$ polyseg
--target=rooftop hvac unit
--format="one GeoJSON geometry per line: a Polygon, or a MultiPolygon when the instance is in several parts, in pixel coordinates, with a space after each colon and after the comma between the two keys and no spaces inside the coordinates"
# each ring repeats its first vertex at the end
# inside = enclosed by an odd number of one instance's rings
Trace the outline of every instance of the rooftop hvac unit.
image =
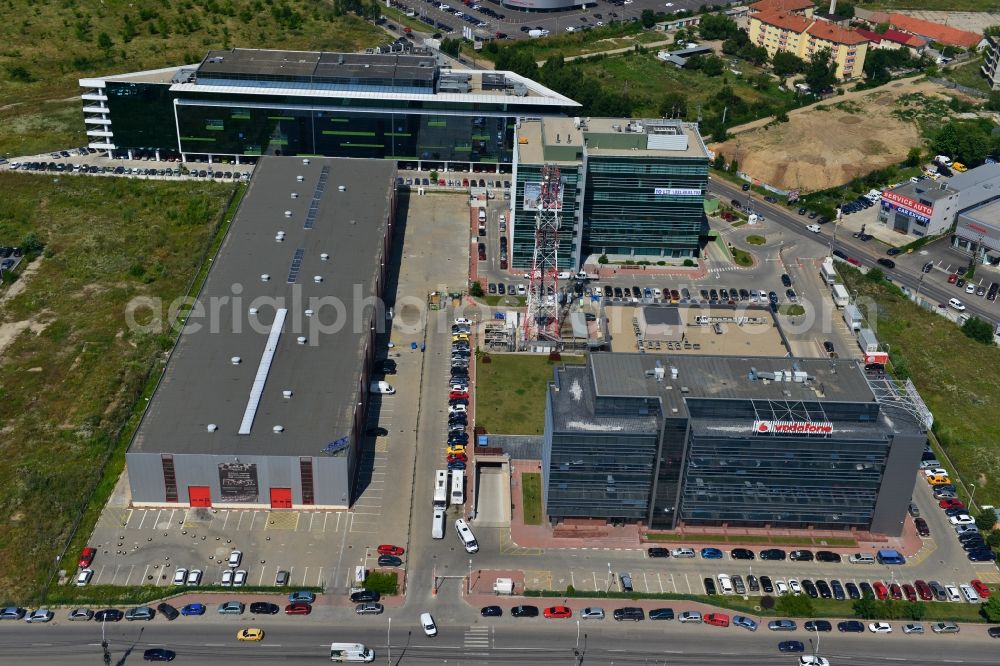
{"type": "Polygon", "coordinates": [[[807,373],[803,371],[795,371],[793,374],[793,381],[799,383],[804,383],[807,379],[807,373]]]}
{"type": "Polygon", "coordinates": [[[527,86],[522,83],[518,82],[513,85],[513,93],[515,96],[524,97],[528,95],[528,90],[527,86]]]}

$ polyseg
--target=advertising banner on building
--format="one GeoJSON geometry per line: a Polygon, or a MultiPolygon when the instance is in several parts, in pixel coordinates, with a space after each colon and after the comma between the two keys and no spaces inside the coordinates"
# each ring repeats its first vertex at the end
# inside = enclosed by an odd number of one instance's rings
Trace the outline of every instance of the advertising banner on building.
{"type": "Polygon", "coordinates": [[[898,206],[918,214],[913,217],[924,216],[928,218],[933,214],[933,207],[921,203],[913,199],[889,190],[883,190],[883,200],[893,203],[898,206]]]}
{"type": "Polygon", "coordinates": [[[828,435],[833,433],[833,424],[829,422],[812,422],[761,420],[754,421],[754,431],[757,433],[768,434],[772,433],[777,434],[814,435],[828,435]]]}
{"type": "MultiPolygon", "coordinates": [[[[541,182],[524,182],[523,210],[528,211],[537,211],[539,208],[542,186],[541,182]]],[[[554,205],[549,204],[548,209],[562,210],[562,201],[563,187],[560,185],[558,198],[554,205]]]]}
{"type": "Polygon", "coordinates": [[[257,503],[259,494],[259,490],[256,464],[248,463],[219,463],[220,497],[220,502],[245,503],[257,503]]]}
{"type": "Polygon", "coordinates": [[[654,195],[681,196],[701,196],[702,192],[700,188],[654,188],[654,195]]]}

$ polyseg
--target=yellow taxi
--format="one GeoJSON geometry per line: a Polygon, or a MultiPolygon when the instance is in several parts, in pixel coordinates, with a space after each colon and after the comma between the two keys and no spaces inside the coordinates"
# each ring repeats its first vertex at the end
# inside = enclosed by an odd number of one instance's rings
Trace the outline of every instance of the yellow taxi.
{"type": "Polygon", "coordinates": [[[240,641],[261,641],[264,636],[263,630],[259,628],[247,628],[237,632],[237,639],[240,641]]]}
{"type": "Polygon", "coordinates": [[[951,482],[949,477],[945,475],[932,475],[927,478],[928,483],[932,485],[937,485],[950,484],[951,482]]]}
{"type": "Polygon", "coordinates": [[[466,334],[456,334],[452,336],[452,342],[470,342],[470,337],[466,334]]]}
{"type": "Polygon", "coordinates": [[[452,445],[447,447],[446,451],[446,455],[462,454],[466,453],[466,447],[463,445],[452,445]]]}

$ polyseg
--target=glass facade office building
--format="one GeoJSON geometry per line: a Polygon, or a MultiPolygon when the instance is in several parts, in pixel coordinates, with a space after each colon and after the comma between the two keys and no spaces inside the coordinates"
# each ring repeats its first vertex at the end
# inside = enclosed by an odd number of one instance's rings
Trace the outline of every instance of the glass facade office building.
{"type": "Polygon", "coordinates": [[[451,163],[491,165],[484,170],[494,170],[513,161],[513,131],[516,116],[564,115],[580,105],[512,72],[440,71],[432,57],[412,55],[374,55],[246,50],[211,51],[199,65],[80,81],[86,121],[92,147],[118,151],[138,151],[181,156],[210,156],[311,155],[387,159],[431,163],[431,168],[451,163]]]}
{"type": "Polygon", "coordinates": [[[558,368],[549,391],[543,455],[544,502],[547,515],[554,524],[566,518],[591,518],[614,522],[639,522],[653,529],[671,529],[683,524],[694,525],[862,530],[891,535],[900,534],[926,438],[926,432],[912,415],[878,401],[855,361],[744,359],[721,357],[663,357],[658,367],[655,355],[596,353],[587,367],[558,368]],[[757,367],[781,368],[794,362],[803,379],[782,383],[753,377],[757,367]]]}

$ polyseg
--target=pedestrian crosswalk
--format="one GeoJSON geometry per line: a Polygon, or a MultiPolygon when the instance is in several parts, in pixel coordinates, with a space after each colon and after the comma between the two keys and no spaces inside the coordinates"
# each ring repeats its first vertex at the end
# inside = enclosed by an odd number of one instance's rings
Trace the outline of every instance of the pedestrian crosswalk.
{"type": "Polygon", "coordinates": [[[463,644],[465,648],[482,649],[490,649],[491,645],[490,626],[471,626],[466,631],[463,638],[463,644]]]}
{"type": "Polygon", "coordinates": [[[725,272],[747,270],[743,267],[736,266],[730,265],[723,265],[719,266],[712,266],[708,268],[708,273],[720,273],[725,272]]]}

